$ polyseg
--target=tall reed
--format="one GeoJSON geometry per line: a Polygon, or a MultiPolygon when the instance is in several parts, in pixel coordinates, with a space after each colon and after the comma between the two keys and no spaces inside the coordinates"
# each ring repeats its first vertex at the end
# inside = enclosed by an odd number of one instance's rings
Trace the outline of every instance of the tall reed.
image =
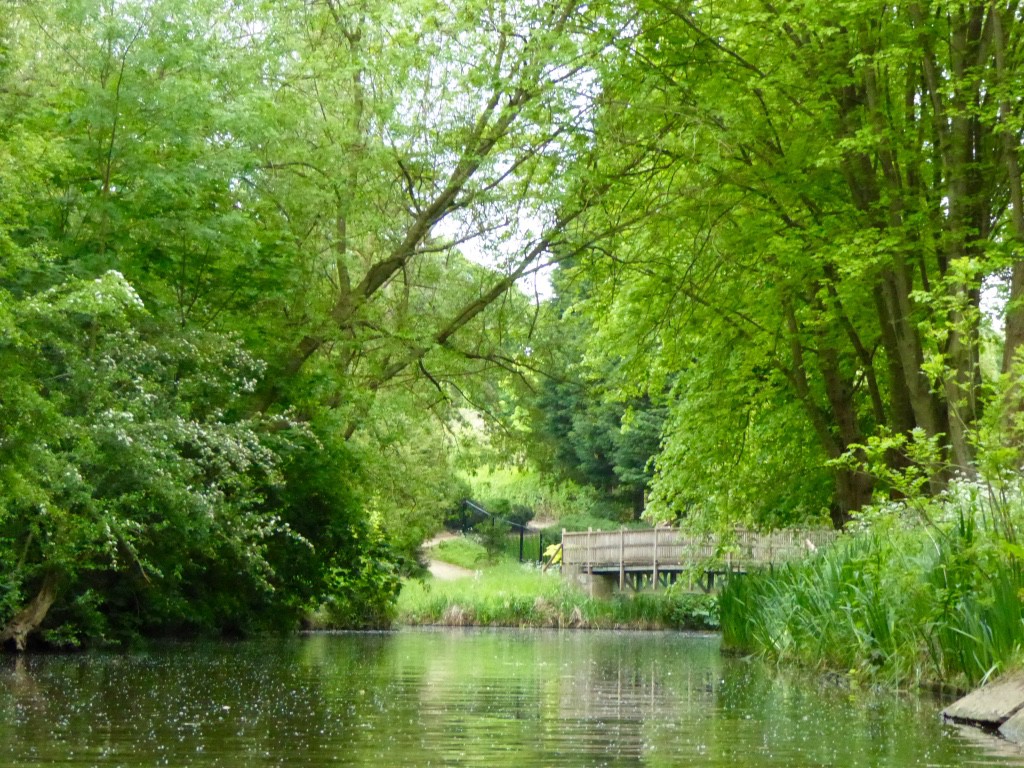
{"type": "Polygon", "coordinates": [[[735,650],[846,672],[853,678],[899,686],[915,684],[946,685],[964,689],[991,674],[1019,664],[1024,633],[1024,571],[1021,558],[1024,552],[1011,538],[1020,519],[1020,504],[1001,503],[997,509],[985,499],[984,487],[963,483],[932,503],[928,524],[911,523],[890,506],[860,530],[846,536],[813,559],[731,580],[719,598],[724,645],[735,650]]]}

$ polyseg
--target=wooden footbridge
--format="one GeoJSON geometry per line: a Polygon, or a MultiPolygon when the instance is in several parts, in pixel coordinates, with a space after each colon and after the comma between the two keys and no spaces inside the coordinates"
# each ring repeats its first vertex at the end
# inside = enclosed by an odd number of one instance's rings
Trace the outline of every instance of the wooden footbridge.
{"type": "Polygon", "coordinates": [[[835,531],[822,529],[787,530],[764,534],[738,529],[728,536],[708,535],[700,536],[686,535],[672,527],[641,530],[562,532],[562,574],[588,587],[591,593],[608,593],[617,582],[618,590],[667,587],[684,577],[692,585],[709,592],[714,586],[716,576],[762,568],[799,558],[831,544],[837,535],[835,531]]]}

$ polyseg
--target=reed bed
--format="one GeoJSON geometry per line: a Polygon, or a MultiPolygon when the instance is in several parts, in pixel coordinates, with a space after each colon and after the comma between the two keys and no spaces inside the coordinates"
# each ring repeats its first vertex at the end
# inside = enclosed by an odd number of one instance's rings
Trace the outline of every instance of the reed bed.
{"type": "Polygon", "coordinates": [[[976,485],[963,484],[926,508],[889,510],[861,530],[843,537],[837,544],[812,559],[731,580],[719,598],[724,648],[845,672],[851,679],[902,687],[920,685],[965,689],[1021,663],[1024,637],[1024,550],[1016,541],[1020,504],[976,485]]]}

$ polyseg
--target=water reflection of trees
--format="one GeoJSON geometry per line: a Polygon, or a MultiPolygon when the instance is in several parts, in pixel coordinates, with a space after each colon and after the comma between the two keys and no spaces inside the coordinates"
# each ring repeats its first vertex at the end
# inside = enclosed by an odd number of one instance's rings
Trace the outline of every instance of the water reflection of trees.
{"type": "Polygon", "coordinates": [[[450,748],[437,757],[456,760],[459,749],[471,743],[475,752],[490,745],[516,751],[516,765],[545,765],[556,759],[562,764],[593,764],[598,755],[602,764],[637,764],[648,751],[653,723],[677,720],[695,701],[707,708],[714,698],[712,682],[719,662],[715,642],[709,641],[695,655],[692,643],[684,653],[678,636],[651,636],[631,641],[616,633],[553,634],[479,633],[471,639],[472,653],[467,653],[465,636],[453,653],[435,653],[426,660],[419,697],[420,715],[425,732],[449,735],[450,748]]]}
{"type": "Polygon", "coordinates": [[[0,737],[9,763],[92,765],[246,766],[256,764],[440,765],[543,766],[730,764],[750,768],[788,765],[903,766],[926,760],[937,767],[969,764],[973,749],[942,736],[933,705],[917,697],[905,698],[820,684],[820,678],[784,675],[762,665],[720,658],[715,640],[693,640],[671,634],[638,636],[610,633],[404,632],[388,635],[321,636],[282,642],[168,646],[146,653],[32,658],[0,668],[0,737]]]}

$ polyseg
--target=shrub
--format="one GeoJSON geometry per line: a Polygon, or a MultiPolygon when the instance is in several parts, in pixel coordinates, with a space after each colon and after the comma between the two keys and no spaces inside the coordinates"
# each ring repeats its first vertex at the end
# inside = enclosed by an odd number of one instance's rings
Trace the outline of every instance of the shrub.
{"type": "Polygon", "coordinates": [[[475,526],[473,530],[491,558],[495,558],[504,551],[511,528],[508,524],[495,518],[491,518],[482,521],[475,526]]]}

